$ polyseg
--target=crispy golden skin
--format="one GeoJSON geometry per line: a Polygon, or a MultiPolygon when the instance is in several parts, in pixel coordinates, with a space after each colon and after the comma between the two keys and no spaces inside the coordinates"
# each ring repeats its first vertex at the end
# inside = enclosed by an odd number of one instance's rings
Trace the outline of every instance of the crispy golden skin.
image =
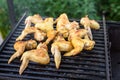
{"type": "Polygon", "coordinates": [[[95,41],[87,39],[82,39],[84,43],[84,50],[92,50],[94,48],[95,42],[95,41]]]}
{"type": "Polygon", "coordinates": [[[70,51],[64,54],[64,56],[73,56],[78,54],[82,51],[84,47],[84,43],[80,38],[74,37],[71,41],[72,44],[74,48],[70,51]]]}
{"type": "Polygon", "coordinates": [[[42,17],[38,14],[36,14],[32,16],[28,16],[25,21],[26,26],[24,27],[26,28],[30,27],[32,22],[34,24],[35,24],[43,22],[43,21],[42,17]]]}
{"type": "Polygon", "coordinates": [[[37,47],[37,42],[34,40],[30,40],[26,41],[19,41],[15,42],[14,47],[14,48],[16,51],[10,58],[8,61],[8,64],[12,62],[10,61],[12,61],[17,57],[21,56],[25,50],[28,50],[33,49],[37,47]]]}
{"type": "Polygon", "coordinates": [[[80,22],[83,26],[84,24],[84,26],[86,30],[89,26],[91,29],[96,29],[94,30],[100,29],[100,26],[98,22],[94,20],[90,20],[87,15],[85,17],[81,18],[80,22]]]}
{"type": "Polygon", "coordinates": [[[74,21],[72,22],[71,22],[65,26],[68,31],[74,29],[79,29],[80,27],[78,23],[79,22],[74,21]]]}
{"type": "Polygon", "coordinates": [[[37,49],[32,50],[24,52],[21,58],[22,63],[19,70],[19,71],[20,76],[27,67],[30,60],[31,61],[41,64],[45,65],[49,63],[50,62],[50,58],[48,54],[48,52],[47,45],[45,44],[40,43],[37,47],[37,49]]]}
{"type": "Polygon", "coordinates": [[[52,41],[54,39],[58,32],[55,30],[51,30],[47,32],[47,40],[44,42],[47,44],[49,44],[51,40],[52,41]]]}
{"type": "Polygon", "coordinates": [[[81,18],[80,22],[84,27],[87,31],[88,29],[88,37],[92,40],[93,40],[92,31],[91,33],[91,28],[96,30],[99,29],[100,29],[100,27],[99,23],[94,20],[90,20],[88,17],[88,15],[84,16],[86,17],[81,18]]]}
{"type": "Polygon", "coordinates": [[[34,39],[38,41],[43,41],[45,38],[46,37],[46,33],[38,29],[37,28],[34,34],[34,39]]]}
{"type": "Polygon", "coordinates": [[[25,28],[22,32],[16,39],[16,41],[23,40],[25,37],[26,36],[29,34],[34,33],[36,29],[37,28],[31,27],[27,27],[29,28],[25,28]]]}
{"type": "Polygon", "coordinates": [[[71,31],[70,29],[68,40],[71,41],[72,44],[74,48],[70,51],[64,54],[64,56],[73,56],[78,54],[83,50],[84,46],[84,41],[82,40],[82,36],[83,38],[86,34],[87,36],[87,30],[83,29],[79,29],[79,30],[72,29],[71,31]]]}
{"type": "Polygon", "coordinates": [[[30,34],[34,33],[34,37],[37,41],[41,41],[44,40],[45,36],[46,38],[46,33],[34,27],[28,27],[24,29],[20,35],[21,36],[17,36],[19,37],[15,40],[17,41],[22,40],[29,34],[30,34]]]}
{"type": "Polygon", "coordinates": [[[94,48],[95,42],[91,40],[85,39],[76,38],[72,39],[72,42],[74,49],[69,52],[65,53],[64,56],[73,56],[79,54],[83,49],[86,50],[92,50],[94,48]]]}
{"type": "Polygon", "coordinates": [[[35,27],[45,32],[47,32],[51,30],[53,30],[53,25],[54,21],[52,17],[48,17],[50,18],[45,18],[45,20],[43,22],[39,23],[36,24],[35,27]]]}
{"type": "Polygon", "coordinates": [[[71,42],[65,40],[62,35],[57,35],[56,38],[52,44],[51,49],[52,54],[54,55],[54,59],[57,70],[58,69],[60,65],[61,61],[61,51],[71,51],[69,50],[73,49],[73,47],[71,43],[71,42]]]}
{"type": "Polygon", "coordinates": [[[93,37],[92,32],[90,26],[90,21],[87,15],[85,17],[81,18],[80,22],[84,27],[87,31],[88,29],[88,39],[89,37],[92,41],[93,39],[93,37]]]}
{"type": "Polygon", "coordinates": [[[68,15],[64,13],[62,14],[57,18],[55,22],[56,24],[56,30],[64,36],[65,38],[68,37],[68,29],[67,31],[66,26],[70,23],[68,17],[66,16],[68,15]]]}
{"type": "Polygon", "coordinates": [[[91,28],[96,30],[100,29],[100,26],[98,22],[94,20],[90,20],[90,26],[91,28]]]}

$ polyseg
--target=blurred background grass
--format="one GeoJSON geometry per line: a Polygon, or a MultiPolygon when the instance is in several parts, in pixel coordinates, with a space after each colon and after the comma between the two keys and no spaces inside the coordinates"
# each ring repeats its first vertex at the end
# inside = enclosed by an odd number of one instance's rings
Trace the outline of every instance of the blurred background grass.
{"type": "MultiPolygon", "coordinates": [[[[92,19],[99,20],[101,20],[102,15],[102,11],[106,11],[107,12],[106,17],[107,20],[118,21],[120,21],[120,0],[13,0],[15,9],[15,13],[16,13],[17,20],[19,20],[20,16],[26,11],[24,10],[28,10],[30,15],[36,14],[40,14],[42,16],[48,16],[57,17],[62,13],[67,13],[68,17],[70,18],[74,18],[79,19],[84,16],[86,15],[90,15],[88,16],[92,19]]],[[[6,0],[0,0],[0,32],[2,35],[3,39],[5,39],[9,32],[10,32],[11,28],[9,16],[8,16],[9,14],[6,0]]]]}

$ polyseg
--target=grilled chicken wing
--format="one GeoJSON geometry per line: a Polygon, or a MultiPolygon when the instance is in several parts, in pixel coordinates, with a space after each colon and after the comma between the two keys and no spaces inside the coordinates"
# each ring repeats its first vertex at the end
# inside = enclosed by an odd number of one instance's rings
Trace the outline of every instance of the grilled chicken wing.
{"type": "Polygon", "coordinates": [[[84,41],[82,40],[82,36],[83,38],[86,34],[87,36],[88,31],[87,33],[87,30],[83,29],[75,30],[73,29],[69,31],[69,35],[68,40],[71,41],[71,42],[73,46],[75,48],[70,51],[64,54],[64,56],[72,56],[76,55],[82,51],[84,47],[84,41]]]}
{"type": "Polygon", "coordinates": [[[45,32],[47,32],[51,30],[53,30],[53,22],[54,24],[53,18],[49,17],[51,18],[45,18],[45,20],[43,22],[39,23],[36,24],[35,27],[45,32]]]}
{"type": "Polygon", "coordinates": [[[61,35],[62,33],[65,38],[68,37],[68,30],[66,29],[66,25],[68,25],[70,23],[68,17],[66,16],[68,15],[64,13],[62,14],[56,19],[55,23],[57,23],[56,26],[57,31],[61,33],[61,35]]]}
{"type": "Polygon", "coordinates": [[[37,41],[41,41],[44,40],[44,39],[46,35],[46,33],[34,27],[28,27],[26,28],[22,31],[22,32],[20,36],[17,36],[19,37],[15,40],[17,41],[22,40],[29,34],[34,33],[34,37],[37,41]]]}
{"type": "Polygon", "coordinates": [[[82,51],[84,47],[84,45],[83,41],[79,38],[75,37],[77,38],[73,38],[71,41],[71,42],[73,46],[75,48],[70,51],[64,54],[64,56],[72,56],[76,55],[82,51]]]}
{"type": "Polygon", "coordinates": [[[57,70],[58,69],[60,65],[61,61],[61,51],[71,51],[69,50],[73,49],[73,47],[71,43],[71,42],[65,40],[62,35],[57,35],[56,38],[52,44],[51,49],[52,54],[54,55],[54,59],[57,70]]]}
{"type": "Polygon", "coordinates": [[[37,47],[37,49],[32,50],[24,52],[21,58],[22,63],[19,70],[19,71],[20,76],[27,67],[30,60],[31,61],[41,64],[45,65],[49,63],[50,62],[50,58],[48,54],[48,52],[47,45],[45,44],[40,43],[37,47]]]}
{"type": "Polygon", "coordinates": [[[100,29],[100,27],[99,23],[94,20],[90,20],[90,26],[91,28],[96,30],[100,29]]]}
{"type": "Polygon", "coordinates": [[[93,37],[90,26],[90,21],[88,17],[89,16],[84,16],[86,17],[81,18],[80,22],[84,27],[87,31],[88,29],[88,36],[92,41],[93,39],[93,37]]]}
{"type": "Polygon", "coordinates": [[[90,20],[88,17],[88,15],[84,16],[86,17],[81,18],[80,22],[84,27],[87,31],[88,29],[89,34],[88,32],[88,36],[92,41],[93,38],[91,30],[92,27],[92,29],[96,29],[96,30],[100,28],[100,27],[99,23],[94,20],[90,20]]]}
{"type": "Polygon", "coordinates": [[[32,27],[27,27],[29,28],[25,28],[20,35],[20,37],[19,35],[16,39],[16,41],[23,40],[24,39],[26,35],[33,33],[36,31],[36,28],[32,27]]]}
{"type": "Polygon", "coordinates": [[[30,27],[32,22],[34,24],[35,24],[43,22],[43,21],[42,17],[38,14],[36,14],[32,16],[28,16],[25,21],[26,26],[24,27],[26,28],[30,27]]]}
{"type": "Polygon", "coordinates": [[[10,58],[8,62],[8,64],[12,62],[11,61],[15,59],[17,57],[21,56],[25,50],[25,49],[28,50],[33,49],[37,47],[37,42],[34,40],[30,40],[26,41],[18,41],[14,44],[14,48],[16,51],[10,58]]]}

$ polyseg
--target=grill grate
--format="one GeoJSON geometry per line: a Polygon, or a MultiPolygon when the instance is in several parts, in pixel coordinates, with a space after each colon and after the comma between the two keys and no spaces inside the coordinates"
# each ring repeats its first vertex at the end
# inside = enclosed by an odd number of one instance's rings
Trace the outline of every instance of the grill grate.
{"type": "MultiPolygon", "coordinates": [[[[110,77],[110,67],[109,62],[106,62],[106,58],[109,59],[109,57],[108,53],[106,53],[105,52],[105,43],[109,44],[103,39],[105,38],[104,33],[104,29],[101,21],[100,23],[101,29],[96,31],[94,30],[92,31],[94,40],[95,40],[96,44],[93,50],[89,51],[82,51],[81,54],[78,55],[73,57],[63,57],[61,62],[60,69],[57,70],[55,67],[54,61],[53,57],[49,51],[49,53],[51,60],[49,64],[47,65],[40,65],[36,63],[32,62],[30,62],[28,67],[24,72],[22,75],[19,75],[18,71],[21,63],[19,58],[15,59],[11,64],[7,64],[7,62],[10,57],[15,51],[13,47],[15,40],[21,33],[25,26],[24,21],[27,15],[25,13],[22,18],[20,20],[16,26],[12,31],[6,40],[5,40],[0,49],[0,77],[4,79],[26,79],[44,79],[48,80],[50,79],[59,80],[70,79],[91,80],[109,80],[108,77],[110,77]],[[106,55],[104,54],[107,54],[107,57],[106,55]],[[107,63],[109,64],[106,64],[107,63]]],[[[30,39],[31,36],[29,34],[25,39],[25,40],[30,39]]],[[[106,38],[107,40],[108,42],[108,38],[106,38]]],[[[107,46],[108,48],[108,45],[107,46]]]]}

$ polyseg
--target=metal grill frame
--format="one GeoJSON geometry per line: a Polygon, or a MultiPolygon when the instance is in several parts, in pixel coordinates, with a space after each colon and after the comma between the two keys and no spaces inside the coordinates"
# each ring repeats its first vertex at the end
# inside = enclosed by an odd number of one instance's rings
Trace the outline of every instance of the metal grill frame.
{"type": "MultiPolygon", "coordinates": [[[[105,47],[105,60],[106,64],[105,62],[106,69],[105,67],[106,72],[106,76],[105,80],[111,80],[111,67],[110,63],[111,65],[110,61],[109,52],[109,47],[108,49],[109,45],[108,46],[109,42],[106,28],[105,23],[103,21],[99,21],[101,24],[103,22],[104,35],[104,39],[105,43],[104,41],[105,47]]],[[[3,43],[1,45],[0,50],[1,52],[7,42],[7,40],[8,42],[11,36],[12,36],[14,32],[20,24],[23,19],[27,14],[28,13],[24,13],[22,17],[17,24],[10,33],[3,43]]],[[[21,79],[25,80],[23,79],[27,80],[25,78],[19,75],[18,77],[20,78],[15,78],[14,77],[14,75],[10,74],[11,75],[13,76],[13,77],[11,77],[3,75],[0,74],[0,78],[3,79],[18,79],[22,78],[21,79]],[[6,77],[7,78],[5,78],[5,77],[6,77]]],[[[9,63],[9,65],[10,65],[10,64],[9,63]]],[[[23,72],[23,74],[24,74],[24,73],[23,72]]],[[[43,77],[43,79],[44,79],[44,78],[43,77]]],[[[48,79],[49,79],[49,78],[48,77],[48,79]]],[[[90,78],[90,80],[91,80],[91,79],[90,78]]],[[[96,79],[95,78],[95,80],[96,80],[96,79]]]]}

